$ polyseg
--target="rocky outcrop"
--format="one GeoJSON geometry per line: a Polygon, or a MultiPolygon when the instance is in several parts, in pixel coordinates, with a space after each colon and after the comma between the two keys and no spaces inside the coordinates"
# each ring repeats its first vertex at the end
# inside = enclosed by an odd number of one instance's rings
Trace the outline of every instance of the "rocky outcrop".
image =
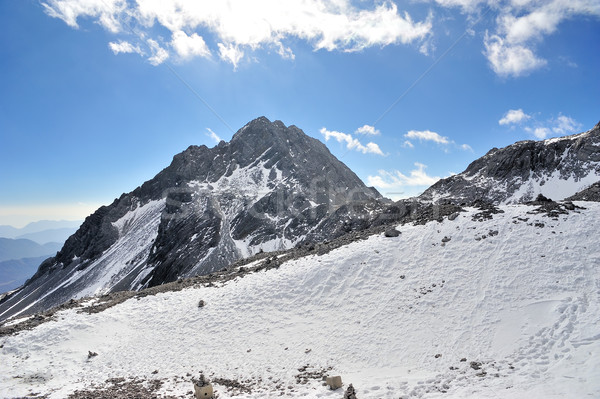
{"type": "Polygon", "coordinates": [[[600,181],[593,184],[589,187],[565,199],[567,200],[572,201],[587,201],[600,202],[600,181]]]}
{"type": "Polygon", "coordinates": [[[522,141],[501,149],[494,148],[485,155],[471,163],[464,172],[439,181],[424,192],[419,199],[433,202],[448,201],[468,203],[479,200],[495,203],[521,203],[533,200],[541,193],[556,200],[564,199],[600,179],[600,122],[592,129],[584,133],[541,141],[522,141]]]}
{"type": "Polygon", "coordinates": [[[286,127],[281,121],[270,122],[267,118],[262,117],[252,121],[238,131],[229,143],[223,141],[214,147],[192,146],[174,157],[172,163],[155,177],[89,216],[56,256],[44,262],[22,289],[4,298],[0,303],[0,320],[26,309],[28,313],[46,309],[74,298],[123,290],[135,290],[158,285],[185,277],[210,273],[225,267],[238,259],[258,253],[291,248],[306,240],[315,241],[336,237],[353,228],[361,228],[360,213],[381,207],[381,196],[375,189],[367,187],[354,173],[332,155],[323,143],[308,136],[295,126],[286,127]]]}

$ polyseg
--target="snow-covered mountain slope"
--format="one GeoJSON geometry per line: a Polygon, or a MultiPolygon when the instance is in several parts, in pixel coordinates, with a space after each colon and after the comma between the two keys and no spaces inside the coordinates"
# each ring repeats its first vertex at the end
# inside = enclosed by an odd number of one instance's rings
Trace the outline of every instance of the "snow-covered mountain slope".
{"type": "Polygon", "coordinates": [[[524,141],[499,149],[494,148],[485,155],[471,163],[464,172],[438,181],[421,195],[420,199],[436,202],[443,200],[470,203],[476,200],[483,200],[498,204],[520,203],[533,200],[540,194],[555,200],[562,200],[584,189],[600,180],[600,122],[591,130],[575,135],[538,141],[524,141]]]}
{"type": "Polygon", "coordinates": [[[345,384],[353,383],[359,398],[579,398],[600,396],[600,250],[596,242],[600,224],[600,203],[575,202],[584,208],[560,214],[533,213],[535,206],[504,205],[496,215],[469,207],[454,220],[396,227],[402,234],[391,239],[380,234],[339,248],[321,256],[313,255],[283,263],[279,268],[254,273],[211,287],[197,287],[129,300],[97,314],[83,314],[74,309],[58,312],[54,319],[34,329],[0,339],[0,397],[17,397],[35,393],[63,399],[74,391],[115,384],[109,377],[163,382],[147,384],[149,390],[182,398],[191,397],[191,377],[202,371],[214,381],[220,398],[261,398],[278,397],[341,398],[341,391],[330,392],[322,384],[320,374],[341,375],[345,384]],[[236,392],[231,379],[252,390],[236,392]]]}
{"type": "Polygon", "coordinates": [[[74,298],[123,290],[136,290],[199,274],[207,274],[227,266],[235,260],[263,251],[270,251],[290,248],[305,239],[320,240],[344,234],[343,221],[353,217],[345,205],[352,203],[378,204],[380,194],[374,189],[366,187],[354,173],[332,155],[323,143],[304,134],[299,128],[261,117],[249,123],[237,132],[229,143],[222,142],[214,148],[192,146],[174,157],[172,164],[151,180],[88,217],[55,257],[46,261],[24,287],[0,301],[0,320],[16,314],[45,310],[74,298]]]}

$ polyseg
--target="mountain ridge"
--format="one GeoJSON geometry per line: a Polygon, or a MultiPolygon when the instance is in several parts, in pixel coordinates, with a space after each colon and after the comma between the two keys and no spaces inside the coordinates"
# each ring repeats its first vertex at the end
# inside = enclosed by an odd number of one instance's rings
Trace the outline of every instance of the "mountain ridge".
{"type": "Polygon", "coordinates": [[[191,275],[206,274],[227,266],[235,260],[258,252],[289,248],[308,238],[318,240],[344,234],[344,221],[355,210],[344,206],[350,202],[375,203],[383,199],[375,189],[369,188],[346,166],[334,157],[323,143],[308,136],[295,126],[286,127],[281,121],[270,122],[266,117],[259,117],[238,130],[229,143],[221,142],[214,147],[192,146],[174,156],[172,162],[152,179],[95,211],[67,241],[55,257],[44,262],[23,289],[0,302],[0,318],[33,305],[28,311],[46,308],[76,297],[153,286],[191,275]],[[339,223],[321,223],[329,217],[340,219],[339,223]]]}
{"type": "Polygon", "coordinates": [[[447,200],[458,202],[471,202],[477,200],[482,200],[497,204],[504,203],[520,203],[534,200],[539,193],[558,201],[564,199],[600,180],[600,122],[590,130],[573,135],[539,141],[527,140],[518,142],[500,149],[494,148],[473,162],[462,172],[439,181],[427,189],[419,198],[423,200],[435,202],[447,200]]]}

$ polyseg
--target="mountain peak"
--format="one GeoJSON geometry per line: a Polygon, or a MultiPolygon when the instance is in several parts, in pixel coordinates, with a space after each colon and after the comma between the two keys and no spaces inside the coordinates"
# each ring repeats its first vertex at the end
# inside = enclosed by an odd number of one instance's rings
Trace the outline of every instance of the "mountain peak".
{"type": "Polygon", "coordinates": [[[70,298],[122,290],[135,290],[164,283],[184,277],[210,273],[227,266],[236,260],[262,251],[266,252],[290,248],[305,240],[314,241],[333,238],[348,231],[349,221],[356,217],[355,203],[375,205],[381,196],[376,190],[369,188],[345,165],[332,155],[324,144],[293,126],[288,127],[282,122],[259,117],[242,127],[228,143],[222,142],[215,147],[193,146],[174,156],[172,163],[152,179],[89,216],[74,235],[69,238],[57,256],[44,262],[32,278],[23,288],[0,303],[0,315],[25,311],[29,312],[48,308],[70,298]],[[52,295],[43,296],[43,292],[51,293],[68,279],[70,283],[52,295]]]}
{"type": "Polygon", "coordinates": [[[561,200],[574,194],[600,179],[600,123],[593,128],[582,133],[539,141],[521,141],[500,149],[492,149],[487,154],[471,163],[462,173],[440,180],[424,192],[420,198],[427,201],[450,200],[469,203],[475,200],[482,200],[495,203],[519,203],[533,200],[540,194],[556,200],[561,200]]]}

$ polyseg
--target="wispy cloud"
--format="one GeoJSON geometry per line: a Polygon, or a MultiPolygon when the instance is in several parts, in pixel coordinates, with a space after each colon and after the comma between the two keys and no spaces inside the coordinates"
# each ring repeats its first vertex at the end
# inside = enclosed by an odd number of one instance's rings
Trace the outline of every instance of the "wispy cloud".
{"type": "Polygon", "coordinates": [[[377,130],[374,126],[368,125],[364,124],[366,125],[364,125],[356,130],[355,133],[369,135],[379,135],[381,134],[379,130],[377,130]]]}
{"type": "Polygon", "coordinates": [[[346,144],[346,148],[350,150],[354,150],[360,152],[364,154],[371,153],[383,156],[385,155],[378,145],[376,143],[370,142],[364,145],[357,139],[352,136],[352,135],[341,132],[335,131],[329,131],[324,127],[320,129],[320,133],[324,135],[325,140],[328,141],[332,138],[336,140],[337,142],[346,144]]]}
{"type": "Polygon", "coordinates": [[[600,16],[600,2],[595,0],[446,0],[435,0],[441,7],[457,7],[472,18],[479,17],[484,10],[492,10],[497,16],[493,29],[485,29],[483,54],[487,59],[492,70],[501,77],[510,77],[514,78],[524,76],[547,65],[548,61],[536,54],[537,46],[550,35],[556,32],[563,21],[579,16],[600,16]]]}
{"type": "Polygon", "coordinates": [[[165,49],[161,47],[159,43],[153,39],[147,39],[147,43],[150,48],[152,55],[147,59],[151,64],[156,66],[161,64],[169,58],[169,53],[165,49]]]}
{"type": "MultiPolygon", "coordinates": [[[[435,143],[444,147],[447,152],[449,146],[453,146],[456,148],[467,151],[472,151],[472,148],[467,144],[457,144],[454,140],[450,140],[448,137],[444,136],[432,131],[428,130],[416,131],[418,130],[410,130],[403,136],[408,139],[409,139],[435,143]]],[[[406,140],[403,145],[405,147],[414,148],[414,144],[410,141],[406,140]]]]}
{"type": "Polygon", "coordinates": [[[113,52],[115,55],[121,53],[136,53],[142,55],[144,55],[143,51],[141,50],[139,46],[134,46],[130,43],[126,41],[121,40],[117,42],[109,42],[109,47],[113,52]]]}
{"type": "Polygon", "coordinates": [[[206,128],[207,132],[206,135],[215,141],[217,144],[221,142],[222,140],[214,131],[209,128],[206,128]]]}
{"type": "Polygon", "coordinates": [[[417,139],[420,141],[431,141],[440,144],[449,144],[449,141],[447,137],[442,136],[435,132],[428,130],[421,131],[411,130],[403,136],[410,139],[417,139]]]}
{"type": "Polygon", "coordinates": [[[174,52],[184,59],[196,56],[205,57],[216,50],[222,59],[236,67],[246,54],[261,48],[273,49],[284,58],[293,59],[295,55],[288,44],[298,40],[307,42],[316,50],[352,52],[375,46],[379,47],[388,45],[418,43],[426,39],[432,33],[432,15],[421,21],[414,21],[408,13],[400,10],[393,1],[364,1],[357,4],[349,0],[324,1],[320,0],[259,0],[251,2],[244,0],[232,0],[227,2],[202,0],[139,0],[135,1],[117,0],[48,0],[42,3],[48,16],[61,19],[70,26],[77,29],[81,18],[90,18],[113,34],[133,36],[120,21],[124,21],[140,30],[138,40],[151,47],[151,63],[158,65],[174,52]],[[169,43],[162,42],[154,33],[157,26],[170,32],[173,40],[169,43]],[[214,36],[216,45],[212,52],[202,35],[214,36]],[[165,53],[156,50],[148,39],[160,44],[165,53]]]}
{"type": "Polygon", "coordinates": [[[575,133],[583,126],[572,118],[561,114],[555,117],[542,121],[537,120],[534,116],[527,114],[521,109],[511,109],[497,122],[501,125],[510,126],[527,124],[523,127],[523,130],[538,139],[545,139],[553,134],[558,135],[566,135],[575,133]]]}
{"type": "Polygon", "coordinates": [[[527,114],[521,109],[517,109],[515,110],[511,109],[505,113],[505,115],[497,122],[501,125],[507,125],[520,123],[531,118],[531,116],[527,114]]]}
{"type": "Polygon", "coordinates": [[[429,176],[425,170],[428,167],[424,164],[417,162],[413,164],[416,168],[405,174],[397,170],[389,171],[383,170],[379,170],[377,175],[367,177],[367,185],[375,187],[383,191],[386,196],[395,199],[406,197],[417,194],[438,181],[441,178],[437,176],[429,176]]]}

